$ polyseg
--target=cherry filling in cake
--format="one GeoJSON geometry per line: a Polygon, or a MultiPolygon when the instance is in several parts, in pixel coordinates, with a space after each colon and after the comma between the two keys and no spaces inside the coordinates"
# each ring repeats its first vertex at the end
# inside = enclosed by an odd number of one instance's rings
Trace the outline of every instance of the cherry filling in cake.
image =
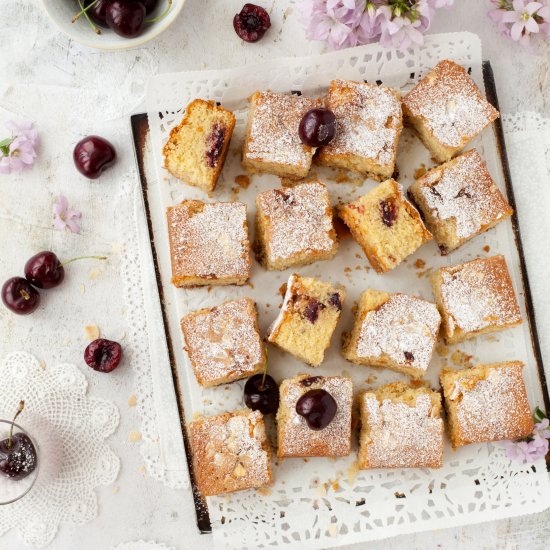
{"type": "Polygon", "coordinates": [[[205,156],[207,165],[211,168],[214,168],[217,164],[221,154],[224,143],[226,132],[226,128],[222,125],[218,123],[213,126],[213,127],[206,140],[206,148],[205,156]]]}
{"type": "Polygon", "coordinates": [[[391,199],[381,200],[379,204],[382,220],[383,223],[388,227],[392,227],[397,219],[398,211],[398,206],[395,201],[391,199]]]}

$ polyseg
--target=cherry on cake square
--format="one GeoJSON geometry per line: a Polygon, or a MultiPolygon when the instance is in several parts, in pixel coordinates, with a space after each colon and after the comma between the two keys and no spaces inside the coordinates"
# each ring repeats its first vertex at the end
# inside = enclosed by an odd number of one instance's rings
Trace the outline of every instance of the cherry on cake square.
{"type": "Polygon", "coordinates": [[[384,468],[441,468],[443,460],[443,436],[444,426],[441,417],[441,395],[437,392],[425,387],[413,388],[401,382],[397,382],[382,386],[376,390],[364,392],[360,398],[361,429],[360,434],[359,469],[384,468]]]}
{"type": "Polygon", "coordinates": [[[327,188],[319,182],[310,182],[291,187],[271,190],[261,193],[256,199],[257,211],[256,226],[257,258],[268,270],[283,270],[293,266],[298,266],[332,258],[337,251],[337,241],[333,223],[333,216],[327,188]]]}
{"type": "Polygon", "coordinates": [[[399,94],[395,90],[367,83],[339,80],[331,81],[325,106],[335,114],[337,125],[336,135],[328,145],[321,148],[314,160],[322,165],[351,170],[380,181],[390,178],[394,174],[398,142],[402,129],[402,112],[399,94]]]}
{"type": "Polygon", "coordinates": [[[442,333],[447,343],[458,343],[485,333],[491,333],[519,325],[522,321],[521,315],[505,259],[501,254],[488,258],[482,258],[454,266],[439,269],[432,277],[434,296],[442,317],[442,333]]]}
{"type": "Polygon", "coordinates": [[[205,388],[235,381],[261,372],[265,366],[266,358],[258,327],[256,306],[253,300],[246,298],[238,300],[228,301],[214,307],[201,309],[185,316],[181,321],[181,326],[185,347],[198,382],[205,388]]]}
{"type": "Polygon", "coordinates": [[[346,359],[358,364],[391,369],[419,379],[425,374],[429,366],[437,339],[441,318],[436,305],[420,298],[399,293],[390,293],[369,289],[361,294],[355,317],[354,325],[351,332],[344,336],[343,354],[346,359]]]}
{"type": "Polygon", "coordinates": [[[340,217],[349,228],[352,236],[363,249],[373,268],[379,273],[384,273],[396,267],[403,259],[412,254],[423,244],[431,239],[431,235],[424,225],[418,212],[403,195],[402,188],[395,180],[391,179],[380,184],[375,188],[356,200],[339,208],[338,213],[340,217]]]}
{"type": "Polygon", "coordinates": [[[345,296],[345,289],[341,286],[337,286],[312,278],[305,278],[294,273],[289,277],[282,306],[278,316],[268,331],[267,340],[287,352],[308,364],[315,367],[320,365],[323,361],[325,352],[328,347],[341,314],[342,306],[345,296]]]}
{"type": "Polygon", "coordinates": [[[444,397],[448,430],[453,448],[473,443],[521,439],[532,433],[534,426],[522,373],[524,364],[519,361],[504,362],[477,366],[461,370],[443,369],[440,376],[444,397]]]}
{"type": "Polygon", "coordinates": [[[466,144],[499,116],[498,112],[482,95],[479,89],[463,67],[450,60],[443,60],[431,71],[409,92],[402,99],[403,112],[407,123],[411,125],[437,162],[445,162],[461,151],[466,144]]]}
{"type": "Polygon", "coordinates": [[[180,124],[171,130],[169,138],[163,148],[164,166],[172,175],[184,182],[200,188],[209,193],[213,191],[225,162],[235,123],[235,117],[233,113],[212,101],[205,101],[201,99],[196,99],[187,106],[184,116],[180,124]]]}
{"type": "Polygon", "coordinates": [[[167,217],[172,269],[172,283],[178,287],[202,285],[213,285],[244,284],[250,276],[251,264],[249,249],[248,229],[246,215],[246,205],[238,202],[226,202],[206,203],[195,200],[187,200],[176,206],[167,208],[167,217]]]}
{"type": "Polygon", "coordinates": [[[190,423],[188,428],[193,458],[193,470],[199,491],[203,497],[254,488],[265,487],[272,484],[272,477],[270,463],[270,450],[266,435],[263,417],[259,411],[240,410],[209,417],[202,417],[190,423]]]}
{"type": "Polygon", "coordinates": [[[314,149],[302,143],[298,131],[300,121],[307,111],[322,106],[322,101],[301,96],[267,91],[253,93],[249,101],[250,105],[246,135],[243,150],[242,164],[250,173],[261,172],[269,173],[284,177],[298,179],[306,176],[310,170],[314,149]]]}
{"type": "MultiPolygon", "coordinates": [[[[278,457],[327,457],[348,456],[351,450],[351,422],[353,395],[351,378],[341,376],[325,377],[301,374],[293,378],[285,380],[280,384],[280,403],[277,415],[278,441],[278,457]],[[319,404],[315,412],[317,417],[309,420],[298,411],[300,401],[307,394],[312,399],[327,399],[332,402],[333,409],[319,410],[319,404]],[[321,426],[311,427],[311,420],[322,422],[321,426]]],[[[325,405],[321,400],[320,405],[325,405]]]]}
{"type": "Polygon", "coordinates": [[[442,253],[445,254],[454,250],[473,237],[493,227],[510,216],[513,211],[490,175],[485,164],[476,150],[473,149],[429,171],[411,185],[408,192],[419,209],[428,228],[433,235],[442,253]]]}

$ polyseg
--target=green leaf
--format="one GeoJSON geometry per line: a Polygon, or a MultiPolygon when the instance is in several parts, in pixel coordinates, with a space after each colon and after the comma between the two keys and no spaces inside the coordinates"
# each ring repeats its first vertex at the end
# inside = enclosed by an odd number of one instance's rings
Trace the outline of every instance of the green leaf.
{"type": "Polygon", "coordinates": [[[535,421],[539,422],[542,420],[547,418],[547,417],[546,413],[537,406],[536,406],[534,410],[534,417],[535,421]]]}
{"type": "Polygon", "coordinates": [[[0,148],[3,148],[7,146],[9,147],[13,140],[13,138],[7,138],[1,141],[0,142],[0,148]]]}

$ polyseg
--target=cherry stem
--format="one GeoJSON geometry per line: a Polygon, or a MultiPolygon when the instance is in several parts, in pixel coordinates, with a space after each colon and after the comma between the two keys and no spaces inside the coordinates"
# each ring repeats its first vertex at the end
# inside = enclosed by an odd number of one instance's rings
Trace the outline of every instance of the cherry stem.
{"type": "Polygon", "coordinates": [[[22,289],[19,292],[22,297],[25,301],[29,301],[31,297],[30,296],[30,295],[26,290],[22,289]]]}
{"type": "Polygon", "coordinates": [[[81,10],[81,11],[95,33],[99,35],[101,32],[97,26],[93,23],[83,5],[81,0],[78,0],[78,4],[81,10]]]}
{"type": "Polygon", "coordinates": [[[172,5],[172,0],[168,0],[168,4],[167,7],[162,14],[161,14],[155,18],[145,20],[145,23],[152,23],[160,20],[164,18],[168,13],[172,5]]]}
{"type": "Polygon", "coordinates": [[[63,267],[75,261],[86,259],[107,260],[107,256],[83,256],[81,257],[77,257],[62,263],[57,267],[63,267]]]}
{"type": "Polygon", "coordinates": [[[98,1],[99,0],[94,0],[93,2],[86,7],[81,10],[80,12],[75,15],[71,21],[73,23],[75,23],[78,19],[95,5],[98,1]]]}
{"type": "Polygon", "coordinates": [[[13,436],[13,433],[15,421],[19,415],[20,415],[24,408],[25,404],[26,403],[22,400],[19,404],[18,409],[12,421],[12,422],[9,434],[8,443],[8,450],[11,449],[13,436]]]}
{"type": "Polygon", "coordinates": [[[261,381],[260,391],[263,391],[264,389],[265,379],[267,374],[268,356],[268,350],[266,346],[265,350],[265,354],[266,358],[265,365],[263,372],[262,383],[261,381]]]}

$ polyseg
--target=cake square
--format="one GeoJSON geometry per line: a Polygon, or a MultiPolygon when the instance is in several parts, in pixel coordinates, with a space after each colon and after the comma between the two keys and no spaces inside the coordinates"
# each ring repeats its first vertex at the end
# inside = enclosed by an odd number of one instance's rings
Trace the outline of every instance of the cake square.
{"type": "Polygon", "coordinates": [[[453,448],[473,443],[520,439],[532,433],[534,426],[522,373],[523,363],[518,360],[484,365],[480,364],[470,368],[461,370],[443,369],[440,377],[441,385],[443,389],[448,430],[453,448]]]}
{"type": "Polygon", "coordinates": [[[172,269],[172,283],[178,287],[201,285],[213,285],[244,284],[250,276],[251,265],[245,204],[237,202],[224,202],[206,203],[196,200],[185,200],[181,204],[167,208],[167,217],[172,269]]]}
{"type": "Polygon", "coordinates": [[[351,418],[353,397],[352,388],[352,382],[350,378],[341,376],[327,377],[301,374],[293,378],[285,380],[280,384],[280,403],[277,415],[278,439],[278,457],[333,457],[350,455],[351,447],[351,418]],[[336,404],[336,412],[331,421],[323,428],[319,430],[310,428],[305,418],[296,412],[296,406],[299,399],[307,393],[316,390],[324,390],[333,398],[336,404]]]}
{"type": "Polygon", "coordinates": [[[179,125],[171,130],[169,138],[163,148],[164,166],[172,175],[184,182],[200,188],[209,193],[213,191],[225,162],[235,124],[235,117],[233,113],[212,101],[207,101],[200,99],[195,99],[187,107],[183,118],[179,125]]]}
{"type": "Polygon", "coordinates": [[[369,289],[362,293],[355,316],[352,332],[344,336],[343,354],[345,358],[355,363],[371,366],[388,368],[415,378],[420,378],[425,374],[429,366],[437,339],[441,318],[436,305],[420,298],[399,293],[390,293],[369,289]]]}
{"type": "Polygon", "coordinates": [[[442,467],[443,451],[443,421],[441,417],[441,396],[438,392],[423,387],[413,388],[401,382],[397,382],[382,386],[374,391],[368,391],[362,394],[360,400],[361,427],[360,436],[359,469],[382,468],[438,468],[442,467]]]}
{"type": "Polygon", "coordinates": [[[390,178],[394,174],[398,142],[402,129],[402,112],[399,93],[392,89],[371,84],[336,79],[331,81],[325,106],[335,113],[337,125],[336,135],[328,145],[320,148],[315,161],[322,165],[351,170],[380,181],[390,178]]]}
{"type": "Polygon", "coordinates": [[[294,273],[289,278],[281,310],[269,330],[267,340],[287,352],[308,364],[315,367],[321,364],[341,314],[342,305],[345,298],[345,289],[341,286],[334,286],[314,278],[306,278],[294,273]]]}
{"type": "Polygon", "coordinates": [[[403,112],[407,123],[411,125],[437,162],[445,162],[461,151],[466,144],[499,116],[498,112],[482,95],[479,89],[463,67],[450,60],[442,60],[409,92],[402,99],[403,112]]]}
{"type": "Polygon", "coordinates": [[[272,481],[270,462],[270,449],[267,441],[263,416],[259,411],[240,410],[209,417],[201,417],[189,424],[189,431],[193,460],[193,469],[197,486],[203,497],[253,488],[260,488],[270,485],[272,481]]]}
{"type": "Polygon", "coordinates": [[[442,333],[447,343],[458,343],[485,333],[491,333],[520,325],[522,320],[519,308],[505,260],[501,254],[488,258],[482,258],[454,266],[439,269],[432,277],[434,296],[442,317],[442,333]]]}
{"type": "Polygon", "coordinates": [[[228,301],[211,308],[204,308],[189,314],[181,319],[181,326],[185,347],[198,382],[204,387],[214,386],[231,382],[262,372],[266,362],[265,353],[259,332],[255,302],[248,297],[238,300],[228,301]]]}
{"type": "Polygon", "coordinates": [[[337,247],[336,233],[333,224],[333,215],[327,188],[321,182],[311,182],[297,185],[293,187],[269,190],[259,194],[256,201],[257,211],[256,226],[257,258],[268,270],[283,270],[291,267],[309,264],[319,260],[331,259],[336,253],[337,247]]]}
{"type": "Polygon", "coordinates": [[[429,171],[411,185],[408,191],[410,197],[419,209],[428,228],[433,235],[442,253],[446,254],[462,245],[466,241],[491,228],[511,215],[513,211],[490,175],[485,164],[476,150],[473,149],[429,171]]]}
{"type": "Polygon", "coordinates": [[[322,100],[268,91],[254,93],[250,98],[250,105],[246,135],[243,150],[243,166],[249,173],[260,172],[270,173],[283,177],[298,179],[306,176],[310,170],[314,149],[302,143],[299,136],[298,130],[300,122],[305,113],[314,108],[322,107],[322,100]]]}
{"type": "Polygon", "coordinates": [[[379,273],[384,273],[394,268],[404,259],[415,252],[421,245],[433,238],[426,228],[418,212],[403,196],[402,187],[394,179],[389,179],[356,200],[339,208],[338,212],[340,217],[348,227],[352,236],[361,246],[374,269],[379,273]]]}

